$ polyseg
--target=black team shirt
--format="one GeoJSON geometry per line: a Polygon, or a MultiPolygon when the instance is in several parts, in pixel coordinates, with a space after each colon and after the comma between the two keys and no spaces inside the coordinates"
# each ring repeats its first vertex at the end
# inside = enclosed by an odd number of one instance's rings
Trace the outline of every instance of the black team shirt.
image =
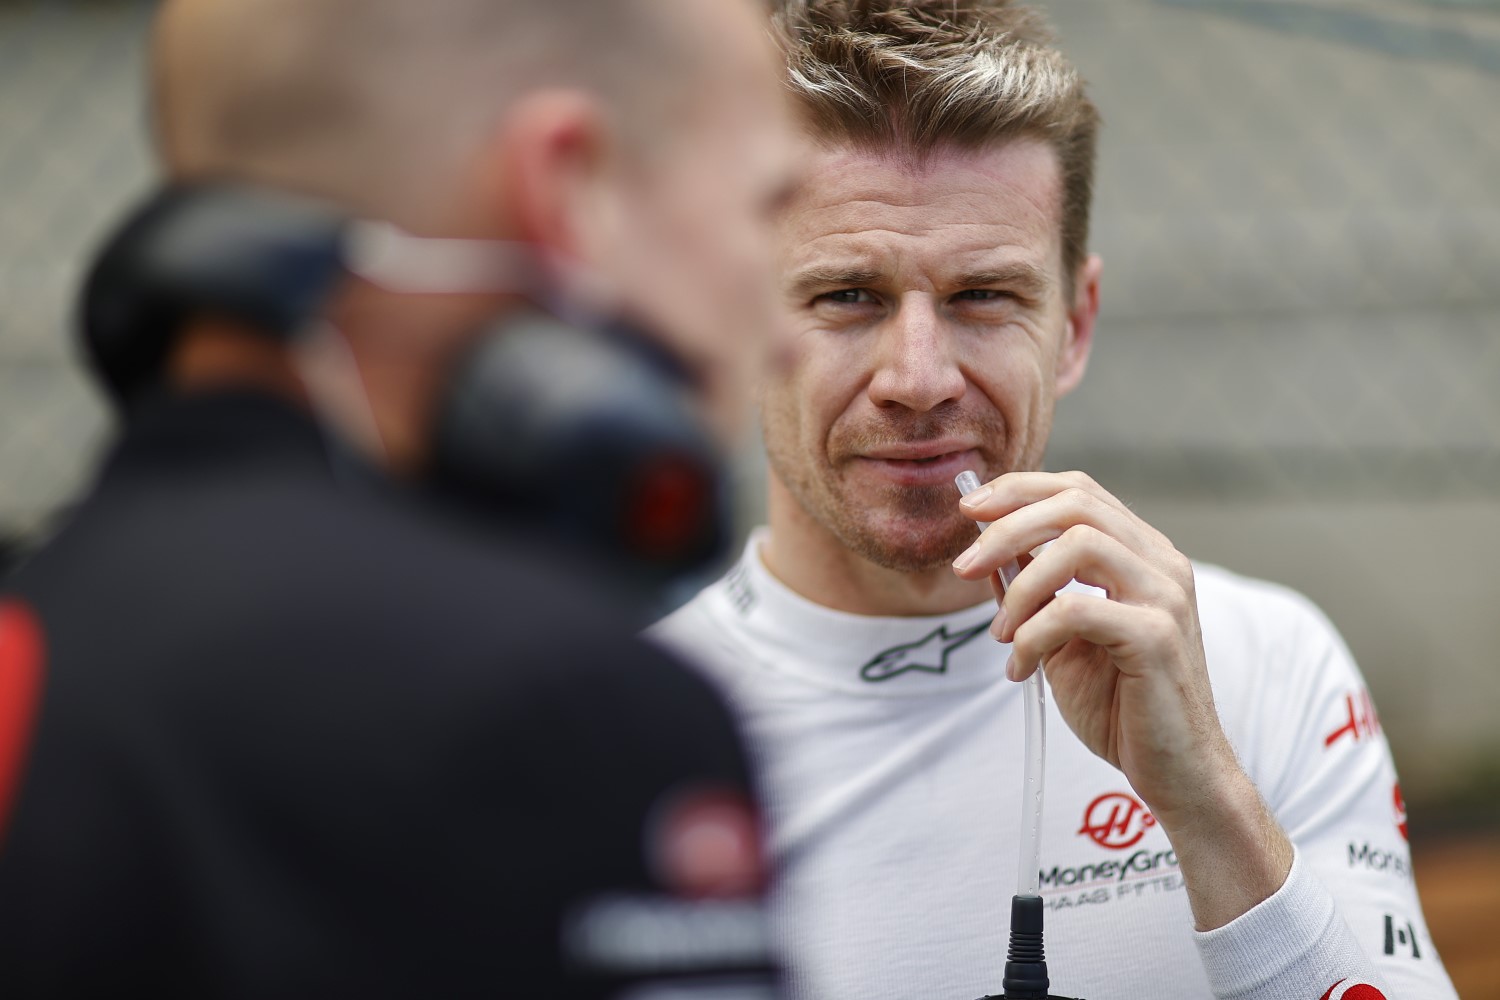
{"type": "Polygon", "coordinates": [[[551,565],[465,534],[375,489],[353,487],[336,476],[316,426],[297,410],[265,397],[227,394],[156,401],[132,420],[94,489],[65,528],[0,591],[0,900],[0,996],[468,997],[608,997],[629,983],[668,982],[688,996],[768,997],[746,766],[726,711],[698,679],[632,637],[633,625],[588,592],[586,564],[551,565]]]}

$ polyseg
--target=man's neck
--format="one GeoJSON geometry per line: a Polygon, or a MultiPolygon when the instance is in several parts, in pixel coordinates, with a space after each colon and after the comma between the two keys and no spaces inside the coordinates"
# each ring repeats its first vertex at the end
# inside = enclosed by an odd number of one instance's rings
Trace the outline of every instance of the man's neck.
{"type": "Polygon", "coordinates": [[[842,544],[838,538],[807,514],[772,475],[769,486],[768,507],[769,535],[759,555],[770,572],[782,583],[805,598],[830,609],[855,614],[883,616],[915,616],[944,614],[969,608],[993,598],[987,583],[960,580],[946,563],[930,569],[914,571],[894,570],[871,562],[842,544]]]}
{"type": "MultiPolygon", "coordinates": [[[[387,440],[405,441],[397,433],[405,425],[392,421],[388,429],[361,379],[357,363],[340,338],[334,346],[340,353],[330,358],[325,347],[305,337],[295,349],[276,339],[234,324],[205,320],[190,324],[180,335],[168,359],[167,381],[175,391],[186,394],[250,390],[277,396],[313,413],[320,421],[331,421],[330,427],[374,464],[396,469],[387,440]],[[298,351],[305,359],[300,367],[292,355],[298,351]],[[318,385],[309,384],[308,375],[317,374],[318,385]]],[[[321,341],[341,336],[330,331],[321,341]]]]}
{"type": "Polygon", "coordinates": [[[175,390],[191,394],[228,390],[254,388],[305,405],[303,387],[283,348],[270,338],[231,324],[204,321],[192,325],[180,335],[168,361],[167,379],[175,390]]]}

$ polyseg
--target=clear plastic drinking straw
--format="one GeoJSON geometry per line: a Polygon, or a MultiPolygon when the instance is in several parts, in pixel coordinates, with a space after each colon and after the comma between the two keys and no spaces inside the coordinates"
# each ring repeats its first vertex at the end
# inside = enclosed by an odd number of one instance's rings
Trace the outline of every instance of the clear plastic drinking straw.
{"type": "MultiPolygon", "coordinates": [[[[1021,834],[1017,895],[1039,896],[1041,824],[1043,799],[1046,738],[1045,725],[1045,693],[1042,670],[1040,666],[1023,684],[1023,697],[1026,750],[1024,765],[1021,834]]],[[[974,471],[963,471],[954,480],[961,493],[966,495],[980,488],[981,482],[974,471]]],[[[1020,570],[1018,562],[1013,560],[998,571],[1003,587],[1007,592],[1020,570]]],[[[987,525],[982,522],[974,522],[982,532],[987,525]]]]}

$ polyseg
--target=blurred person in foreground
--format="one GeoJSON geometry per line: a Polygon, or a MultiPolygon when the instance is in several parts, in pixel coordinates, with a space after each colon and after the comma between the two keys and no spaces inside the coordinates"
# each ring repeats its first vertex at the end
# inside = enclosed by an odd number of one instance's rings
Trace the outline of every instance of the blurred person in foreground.
{"type": "Polygon", "coordinates": [[[1359,672],[1331,624],[1301,595],[1191,561],[1087,474],[1041,472],[1055,402],[1082,380],[1099,312],[1101,261],[1086,251],[1098,113],[1034,11],[1001,1],[785,0],[779,14],[811,166],[780,220],[779,303],[797,339],[789,369],[769,380],[761,402],[769,470],[769,522],[722,581],[655,628],[662,642],[706,660],[742,718],[765,781],[773,861],[784,881],[776,917],[792,994],[810,1000],[972,996],[1000,991],[1021,821],[1024,679],[1045,663],[1051,719],[1040,874],[1053,993],[1089,997],[1452,997],[1412,882],[1397,775],[1359,672]],[[991,580],[1011,559],[1022,565],[997,614],[991,580]],[[960,502],[954,475],[969,468],[986,483],[960,502]]]}
{"type": "MultiPolygon", "coordinates": [[[[479,274],[474,293],[404,293],[352,278],[329,302],[324,329],[343,364],[305,365],[289,345],[207,310],[189,317],[149,380],[123,398],[124,430],[75,515],[0,593],[0,992],[5,996],[376,996],[593,997],[669,981],[673,996],[769,997],[754,801],[733,724],[706,684],[633,637],[636,621],[593,594],[588,554],[546,560],[546,543],[522,551],[413,497],[431,461],[432,424],[448,373],[486,325],[544,299],[629,316],[698,389],[709,419],[726,434],[767,328],[772,203],[786,188],[792,142],[762,8],[734,0],[168,0],[161,13],[153,62],[156,134],[172,182],[223,179],[311,198],[422,237],[504,249],[528,274],[479,274]],[[537,296],[492,291],[494,285],[534,283],[537,296]]],[[[570,486],[580,500],[608,487],[580,468],[570,486]]]]}

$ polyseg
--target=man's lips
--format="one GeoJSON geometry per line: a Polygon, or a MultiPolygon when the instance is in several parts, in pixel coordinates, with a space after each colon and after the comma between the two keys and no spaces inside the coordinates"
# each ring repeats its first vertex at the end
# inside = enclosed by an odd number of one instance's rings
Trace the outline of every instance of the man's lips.
{"type": "Polygon", "coordinates": [[[898,461],[917,461],[928,460],[956,453],[974,451],[977,446],[970,440],[952,438],[914,441],[894,442],[866,448],[860,453],[860,457],[877,460],[898,461]]]}
{"type": "Polygon", "coordinates": [[[880,478],[898,485],[925,485],[944,484],[951,486],[956,475],[966,469],[978,469],[982,467],[978,450],[966,442],[949,442],[938,441],[894,444],[868,450],[856,459],[857,465],[880,478]]]}

